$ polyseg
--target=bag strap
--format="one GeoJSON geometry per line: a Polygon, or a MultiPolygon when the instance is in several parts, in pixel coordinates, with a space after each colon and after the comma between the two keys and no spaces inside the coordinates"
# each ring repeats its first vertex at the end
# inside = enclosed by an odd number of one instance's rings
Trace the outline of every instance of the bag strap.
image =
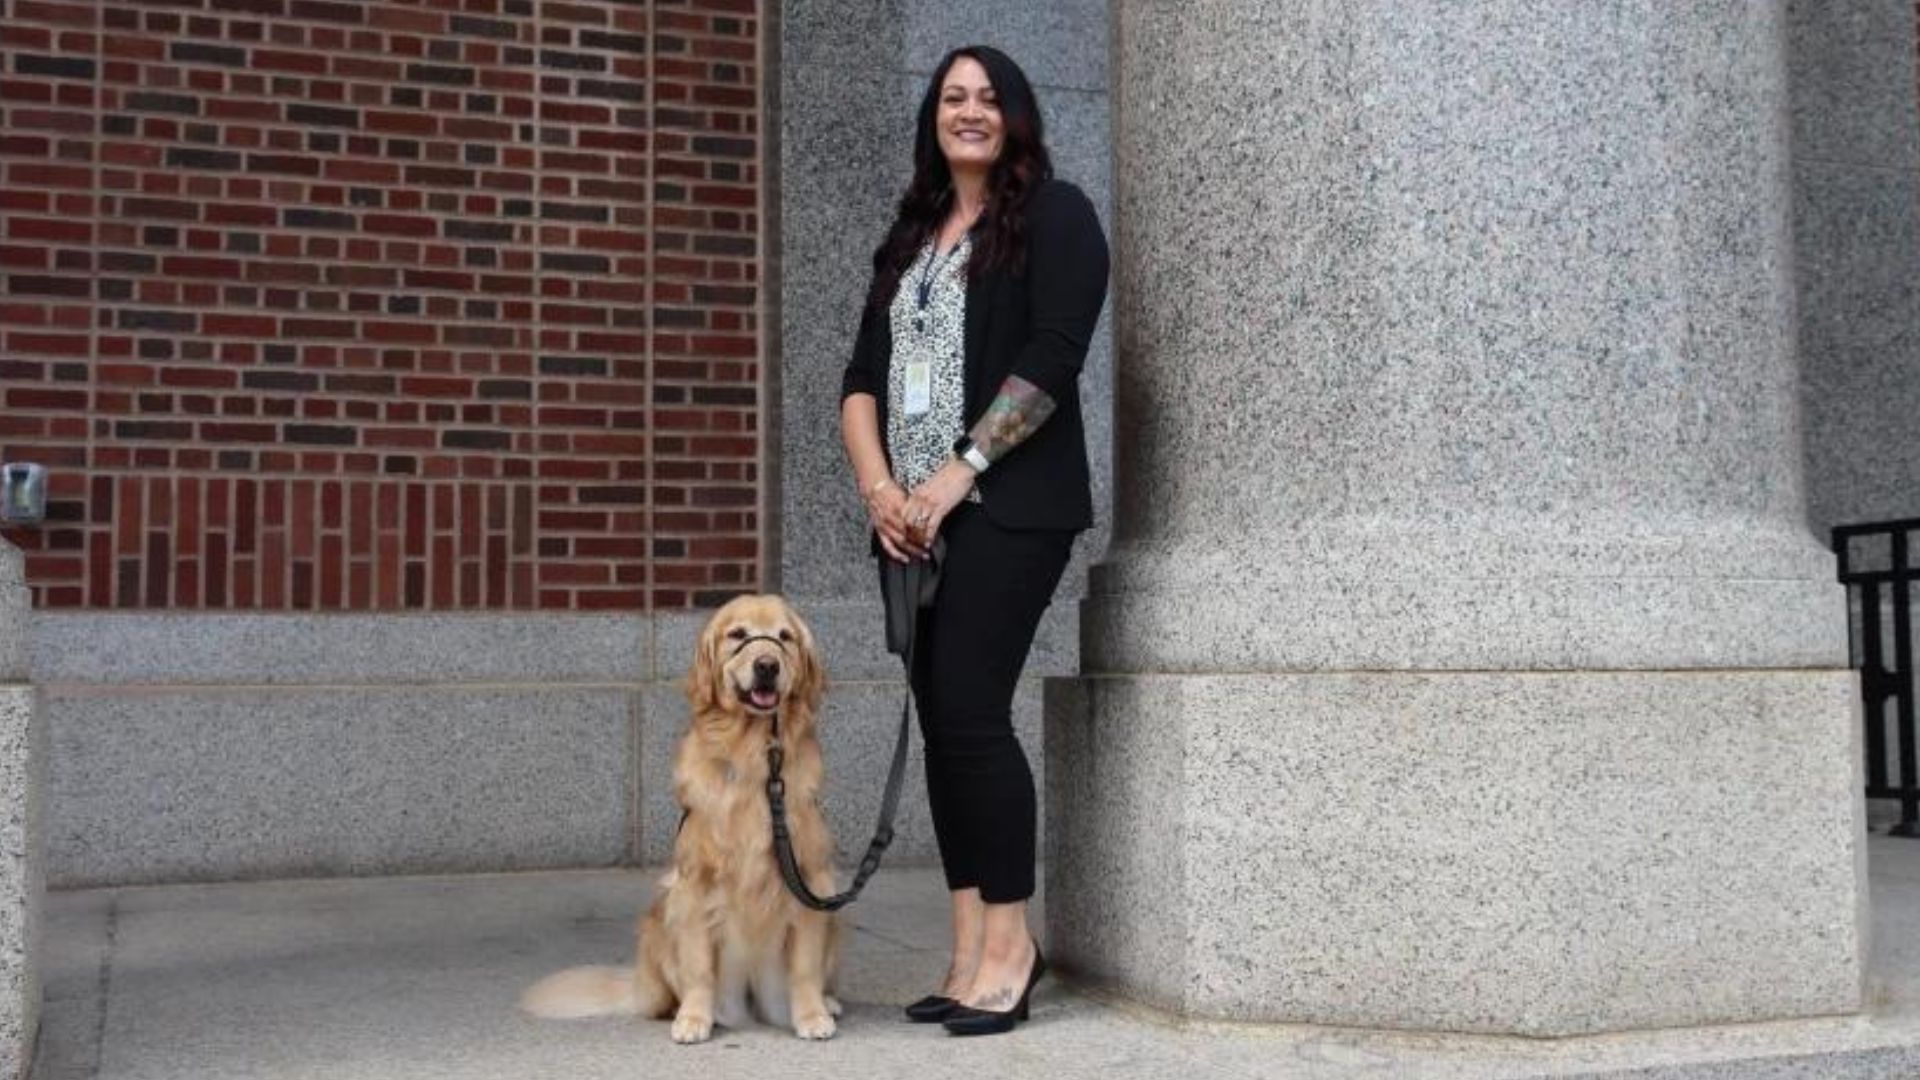
{"type": "Polygon", "coordinates": [[[903,656],[909,682],[901,706],[898,734],[876,828],[848,890],[822,899],[806,885],[793,850],[784,801],[785,785],[781,775],[784,754],[780,744],[777,713],[774,719],[772,741],[768,747],[768,777],[766,785],[776,860],[787,889],[803,906],[822,911],[837,911],[857,898],[877,869],[894,836],[893,824],[902,790],[910,735],[909,713],[912,697],[913,649],[917,619],[911,610],[905,624],[908,632],[903,656]]]}

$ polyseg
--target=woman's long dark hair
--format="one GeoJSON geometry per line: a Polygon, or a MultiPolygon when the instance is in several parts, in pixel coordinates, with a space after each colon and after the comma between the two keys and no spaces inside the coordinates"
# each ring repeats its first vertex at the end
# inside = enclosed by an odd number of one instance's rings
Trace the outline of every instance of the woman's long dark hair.
{"type": "Polygon", "coordinates": [[[1001,150],[988,174],[986,198],[967,268],[970,279],[989,268],[1006,267],[1018,273],[1025,264],[1023,210],[1036,187],[1053,174],[1040,111],[1030,83],[1016,62],[995,48],[977,45],[958,48],[946,55],[932,75],[919,108],[916,129],[913,177],[900,201],[894,223],[874,255],[874,276],[868,304],[879,309],[890,303],[905,270],[950,209],[953,196],[951,171],[939,144],[937,122],[942,84],[952,65],[963,56],[982,65],[997,99],[1003,130],[1001,150]]]}

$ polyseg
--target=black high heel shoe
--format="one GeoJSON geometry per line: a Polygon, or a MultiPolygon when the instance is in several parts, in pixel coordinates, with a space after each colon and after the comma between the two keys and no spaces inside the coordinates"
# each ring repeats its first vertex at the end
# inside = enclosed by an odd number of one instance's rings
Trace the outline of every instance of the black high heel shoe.
{"type": "Polygon", "coordinates": [[[904,1007],[904,1011],[909,1021],[916,1023],[931,1023],[945,1020],[960,1005],[956,999],[941,995],[928,995],[904,1007]]]}
{"type": "Polygon", "coordinates": [[[1012,1009],[1005,1011],[984,1010],[957,1004],[943,1021],[943,1026],[951,1035],[966,1036],[1007,1033],[1012,1030],[1018,1022],[1028,1020],[1030,997],[1034,987],[1047,970],[1044,957],[1036,942],[1034,960],[1028,979],[1020,997],[1012,1009]]]}

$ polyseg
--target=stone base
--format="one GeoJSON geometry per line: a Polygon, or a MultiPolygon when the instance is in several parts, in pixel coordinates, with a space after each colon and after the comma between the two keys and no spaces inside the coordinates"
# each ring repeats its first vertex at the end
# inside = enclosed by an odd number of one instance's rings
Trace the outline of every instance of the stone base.
{"type": "MultiPolygon", "coordinates": [[[[607,616],[351,616],[44,613],[34,617],[33,665],[49,730],[47,872],[54,888],[342,875],[446,873],[658,863],[668,859],[679,817],[671,786],[671,753],[689,718],[682,685],[708,612],[607,616]]],[[[822,726],[830,777],[827,807],[848,875],[871,838],[904,692],[899,661],[885,652],[878,596],[856,602],[800,601],[826,659],[830,686],[822,726]]],[[[1045,775],[1040,749],[1040,675],[1069,673],[1077,667],[1077,610],[1057,601],[1046,617],[1014,703],[1015,721],[1037,778],[1045,775]]],[[[889,868],[938,861],[924,796],[923,741],[916,730],[889,868]]]]}
{"type": "Polygon", "coordinates": [[[1740,672],[1437,673],[1133,676],[1048,680],[1046,698],[1048,928],[1052,956],[1064,970],[1150,1006],[1197,1018],[1545,1036],[1851,1013],[1861,1008],[1867,927],[1863,816],[1854,675],[1844,670],[1740,672]]]}
{"type": "Polygon", "coordinates": [[[40,949],[44,887],[40,857],[41,813],[41,768],[47,756],[44,740],[44,726],[37,718],[35,690],[27,685],[0,685],[0,1078],[11,1080],[25,1076],[33,1054],[41,1007],[41,987],[37,959],[40,949]]]}

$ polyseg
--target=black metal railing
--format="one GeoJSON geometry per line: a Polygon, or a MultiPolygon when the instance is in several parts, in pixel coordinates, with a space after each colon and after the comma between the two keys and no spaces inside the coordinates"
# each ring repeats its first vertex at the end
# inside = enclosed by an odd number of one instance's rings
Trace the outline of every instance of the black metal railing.
{"type": "Polygon", "coordinates": [[[1891,835],[1920,838],[1920,748],[1916,747],[1915,659],[1912,628],[1912,590],[1920,576],[1912,561],[1914,533],[1920,532],[1920,518],[1834,527],[1832,534],[1841,582],[1849,588],[1854,610],[1849,622],[1850,654],[1859,671],[1864,708],[1868,798],[1899,799],[1901,820],[1888,830],[1891,835]],[[1897,757],[1897,784],[1890,775],[1890,746],[1897,757]]]}

